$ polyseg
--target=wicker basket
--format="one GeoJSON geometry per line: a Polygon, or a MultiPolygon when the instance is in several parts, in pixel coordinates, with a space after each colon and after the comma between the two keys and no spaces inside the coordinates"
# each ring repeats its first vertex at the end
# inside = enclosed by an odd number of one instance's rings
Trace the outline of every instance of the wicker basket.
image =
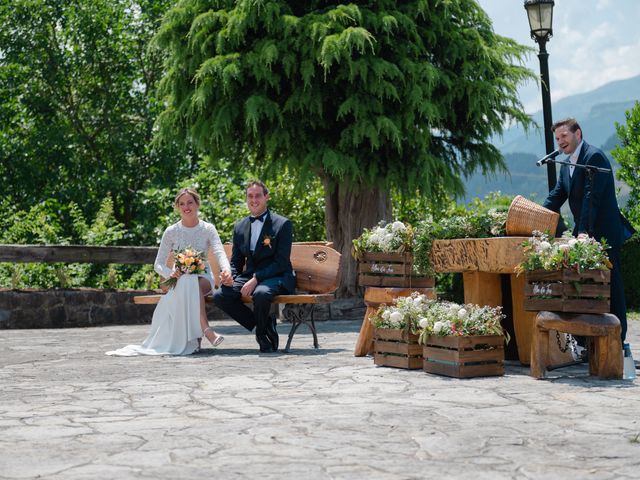
{"type": "Polygon", "coordinates": [[[555,235],[555,233],[559,219],[559,214],[543,207],[519,195],[517,195],[512,202],[507,214],[506,227],[506,232],[508,236],[527,236],[531,235],[533,231],[550,232],[551,235],[555,235]]]}

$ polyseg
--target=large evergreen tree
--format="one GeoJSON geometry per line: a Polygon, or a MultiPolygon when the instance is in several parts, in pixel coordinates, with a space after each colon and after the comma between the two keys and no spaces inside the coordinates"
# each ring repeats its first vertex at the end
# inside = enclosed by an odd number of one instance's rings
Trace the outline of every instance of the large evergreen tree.
{"type": "Polygon", "coordinates": [[[446,194],[460,195],[464,189],[464,178],[479,168],[484,173],[505,167],[500,154],[487,140],[511,120],[529,123],[516,94],[517,84],[533,76],[520,62],[527,49],[494,33],[489,19],[474,0],[354,1],[347,4],[323,0],[294,1],[276,0],[184,0],[168,12],[156,40],[166,53],[166,74],[161,83],[167,106],[159,120],[161,138],[173,138],[177,132],[214,158],[230,158],[278,170],[284,163],[307,175],[320,175],[325,187],[327,236],[343,254],[343,294],[355,293],[355,265],[350,258],[351,240],[365,228],[391,216],[389,189],[392,185],[410,194],[416,191],[437,201],[446,194]]]}

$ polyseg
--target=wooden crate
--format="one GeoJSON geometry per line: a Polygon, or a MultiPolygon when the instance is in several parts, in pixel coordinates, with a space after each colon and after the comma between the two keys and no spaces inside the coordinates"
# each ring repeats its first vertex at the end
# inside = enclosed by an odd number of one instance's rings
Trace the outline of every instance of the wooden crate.
{"type": "Polygon", "coordinates": [[[498,335],[488,336],[437,336],[433,335],[426,338],[426,343],[423,347],[423,368],[424,372],[459,378],[465,378],[483,376],[499,376],[504,374],[504,337],[498,335]]]}
{"type": "Polygon", "coordinates": [[[610,311],[610,270],[589,270],[578,273],[574,270],[563,269],[554,271],[537,270],[526,273],[526,278],[524,308],[530,311],[551,311],[577,313],[606,313],[610,311]]]}
{"type": "Polygon", "coordinates": [[[422,346],[418,344],[418,335],[410,333],[406,330],[402,329],[382,329],[376,328],[374,334],[374,361],[375,365],[409,369],[418,369],[422,368],[422,346]]]}
{"type": "Polygon", "coordinates": [[[425,288],[429,288],[434,286],[434,278],[430,276],[416,275],[413,271],[413,255],[410,253],[374,253],[366,252],[358,262],[358,268],[359,272],[358,281],[360,286],[377,287],[425,288]]]}

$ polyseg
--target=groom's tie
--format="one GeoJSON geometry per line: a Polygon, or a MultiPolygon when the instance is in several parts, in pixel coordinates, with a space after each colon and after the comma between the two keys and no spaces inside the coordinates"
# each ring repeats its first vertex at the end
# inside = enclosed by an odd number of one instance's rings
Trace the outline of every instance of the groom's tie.
{"type": "Polygon", "coordinates": [[[250,217],[249,219],[251,223],[254,223],[256,221],[264,222],[264,220],[267,214],[267,212],[266,212],[261,215],[257,217],[250,217]]]}

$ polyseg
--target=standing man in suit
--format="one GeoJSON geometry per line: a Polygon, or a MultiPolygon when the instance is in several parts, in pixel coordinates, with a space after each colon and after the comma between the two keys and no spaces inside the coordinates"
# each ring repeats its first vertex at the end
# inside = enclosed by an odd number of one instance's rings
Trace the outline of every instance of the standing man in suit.
{"type": "Polygon", "coordinates": [[[246,202],[251,215],[237,222],[234,226],[231,261],[231,276],[222,279],[221,289],[215,292],[213,299],[215,304],[248,330],[256,329],[255,334],[261,352],[274,352],[278,350],[279,341],[275,317],[269,315],[273,297],[280,294],[295,293],[295,277],[290,260],[292,244],[292,224],[289,220],[268,210],[269,191],[263,182],[255,180],[249,182],[246,188],[246,202]],[[253,297],[253,310],[246,306],[242,301],[241,296],[253,297]]]}
{"type": "MultiPolygon", "coordinates": [[[[559,213],[561,207],[567,199],[575,224],[573,235],[578,237],[588,235],[598,240],[605,238],[609,247],[608,254],[613,266],[611,273],[611,312],[620,319],[623,343],[627,332],[626,305],[620,266],[620,253],[623,242],[633,234],[633,228],[621,214],[616,199],[613,172],[605,173],[593,171],[593,179],[590,184],[587,172],[584,168],[562,165],[560,171],[559,179],[554,188],[549,194],[543,206],[559,213]]],[[[581,127],[573,117],[555,123],[552,127],[558,147],[563,153],[569,155],[568,159],[572,164],[587,165],[611,169],[610,162],[601,150],[584,142],[581,127]]]]}

